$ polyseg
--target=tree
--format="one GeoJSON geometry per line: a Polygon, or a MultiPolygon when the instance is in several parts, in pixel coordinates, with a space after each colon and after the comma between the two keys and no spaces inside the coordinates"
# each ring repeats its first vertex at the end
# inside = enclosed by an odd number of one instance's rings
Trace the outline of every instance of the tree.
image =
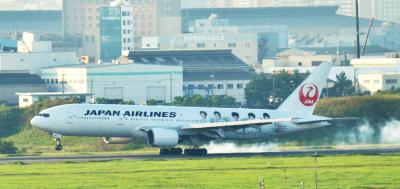
{"type": "Polygon", "coordinates": [[[278,107],[280,103],[289,96],[300,83],[306,78],[309,73],[303,74],[299,73],[297,70],[292,74],[282,69],[279,73],[270,75],[264,74],[257,75],[246,87],[245,92],[248,107],[259,108],[274,108],[278,107]]]}
{"type": "Polygon", "coordinates": [[[347,96],[354,95],[355,91],[355,89],[352,81],[348,79],[345,73],[346,72],[341,72],[340,74],[336,76],[336,81],[332,90],[334,96],[347,96]]]}
{"type": "Polygon", "coordinates": [[[245,89],[245,96],[247,103],[248,106],[253,107],[260,108],[265,107],[269,107],[269,100],[273,93],[273,80],[266,74],[260,74],[255,77],[250,83],[248,83],[245,89]]]}
{"type": "Polygon", "coordinates": [[[14,143],[6,141],[1,141],[0,139],[0,154],[15,154],[17,152],[17,148],[14,145],[14,143]]]}
{"type": "Polygon", "coordinates": [[[215,107],[235,107],[237,106],[236,99],[232,97],[228,96],[210,96],[206,97],[196,94],[192,96],[179,97],[175,97],[173,104],[173,105],[178,106],[196,106],[215,107]]]}

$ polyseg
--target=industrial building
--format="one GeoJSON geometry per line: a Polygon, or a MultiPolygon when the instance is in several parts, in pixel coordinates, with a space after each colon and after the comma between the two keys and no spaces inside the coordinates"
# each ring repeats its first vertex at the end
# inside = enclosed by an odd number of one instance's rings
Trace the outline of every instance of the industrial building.
{"type": "Polygon", "coordinates": [[[212,50],[231,49],[233,53],[246,63],[252,65],[261,63],[263,58],[268,57],[274,57],[279,50],[283,48],[287,48],[288,38],[288,34],[287,27],[278,25],[264,26],[248,26],[244,27],[238,26],[231,26],[228,19],[219,19],[217,15],[212,15],[205,19],[196,20],[195,26],[189,29],[191,33],[184,33],[175,35],[170,38],[160,40],[160,49],[163,50],[177,49],[208,50],[212,50]]]}
{"type": "Polygon", "coordinates": [[[334,66],[342,66],[346,64],[344,59],[343,59],[341,55],[333,54],[316,54],[316,52],[309,51],[305,51],[300,49],[294,49],[288,49],[281,52],[277,54],[275,58],[267,58],[263,60],[263,67],[299,67],[303,66],[308,67],[313,66],[317,66],[323,62],[332,62],[334,66]]]}
{"type": "Polygon", "coordinates": [[[171,102],[176,96],[182,96],[182,68],[178,66],[133,64],[115,64],[106,63],[102,64],[88,64],[72,65],[52,67],[47,67],[42,70],[42,78],[48,86],[48,92],[55,92],[84,93],[90,93],[92,100],[99,98],[104,98],[112,101],[116,103],[123,101],[133,101],[138,104],[144,104],[150,100],[155,100],[161,102],[171,102]]]}
{"type": "Polygon", "coordinates": [[[378,73],[376,74],[359,74],[358,77],[359,85],[361,93],[362,92],[367,92],[371,94],[373,94],[377,92],[378,91],[387,91],[394,90],[396,91],[400,89],[400,74],[396,73],[378,73]]]}
{"type": "Polygon", "coordinates": [[[128,56],[134,63],[164,65],[183,66],[183,94],[189,96],[196,94],[207,96],[213,95],[230,96],[234,97],[238,102],[245,103],[245,86],[251,81],[255,75],[255,73],[253,69],[243,61],[233,54],[231,50],[181,50],[159,51],[131,51],[128,56]]]}
{"type": "Polygon", "coordinates": [[[13,105],[18,104],[19,101],[16,93],[29,92],[46,92],[46,85],[38,75],[34,75],[26,72],[12,71],[0,71],[0,103],[5,103],[13,105]]]}
{"type": "Polygon", "coordinates": [[[398,58],[387,56],[389,57],[363,57],[359,59],[355,59],[351,60],[351,64],[356,70],[357,74],[385,74],[400,73],[400,58],[398,58]]]}
{"type": "MultiPolygon", "coordinates": [[[[354,46],[356,39],[354,32],[355,18],[350,16],[337,15],[338,6],[322,6],[320,7],[269,7],[247,8],[210,8],[182,9],[182,28],[183,32],[190,32],[190,28],[195,27],[196,20],[203,19],[215,14],[221,19],[228,19],[232,26],[240,26],[245,27],[275,25],[284,25],[288,27],[289,39],[288,47],[292,48],[307,47],[334,47],[339,48],[345,46],[354,46]]],[[[399,26],[396,24],[388,24],[379,20],[375,20],[373,26],[368,44],[369,46],[376,45],[393,50],[398,50],[400,46],[399,38],[400,34],[399,26]]],[[[370,23],[370,19],[360,18],[361,39],[365,39],[368,28],[370,23]]]]}
{"type": "Polygon", "coordinates": [[[78,102],[83,103],[89,103],[90,101],[91,94],[87,93],[75,93],[51,92],[53,93],[45,92],[29,92],[21,93],[23,92],[19,93],[16,93],[19,99],[19,103],[18,103],[20,108],[24,108],[29,107],[35,103],[44,101],[48,100],[61,99],[66,99],[73,98],[78,100],[78,102]]]}

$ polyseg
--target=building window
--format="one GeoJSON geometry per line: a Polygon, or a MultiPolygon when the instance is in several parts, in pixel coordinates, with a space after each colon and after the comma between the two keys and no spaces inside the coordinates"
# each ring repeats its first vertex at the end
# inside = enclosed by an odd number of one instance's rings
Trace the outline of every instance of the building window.
{"type": "Polygon", "coordinates": [[[204,89],[205,88],[203,84],[199,84],[198,87],[198,89],[204,89]]]}
{"type": "Polygon", "coordinates": [[[237,89],[242,89],[243,88],[243,84],[237,84],[237,89]]]}
{"type": "Polygon", "coordinates": [[[232,84],[227,84],[227,89],[233,89],[234,87],[234,85],[232,84]]]}
{"type": "Polygon", "coordinates": [[[222,84],[218,84],[217,87],[219,89],[224,89],[224,85],[222,84]]]}
{"type": "Polygon", "coordinates": [[[365,85],[366,84],[369,84],[370,82],[370,80],[364,80],[365,85]]]}
{"type": "Polygon", "coordinates": [[[228,43],[228,47],[231,48],[235,48],[236,47],[236,43],[228,43]]]}
{"type": "Polygon", "coordinates": [[[198,48],[205,48],[205,43],[197,43],[196,46],[198,48]]]}
{"type": "Polygon", "coordinates": [[[29,103],[29,99],[27,98],[23,98],[23,102],[27,103],[28,101],[29,103]]]}
{"type": "Polygon", "coordinates": [[[387,79],[386,82],[386,84],[396,84],[397,83],[397,79],[387,79]]]}

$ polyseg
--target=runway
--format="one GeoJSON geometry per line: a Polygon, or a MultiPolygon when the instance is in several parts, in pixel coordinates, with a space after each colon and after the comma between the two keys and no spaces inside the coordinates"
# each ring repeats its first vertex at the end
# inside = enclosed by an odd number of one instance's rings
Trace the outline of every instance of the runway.
{"type": "Polygon", "coordinates": [[[320,156],[333,155],[370,155],[387,154],[400,153],[400,146],[395,148],[381,148],[347,149],[309,149],[303,150],[283,151],[271,152],[249,153],[232,153],[210,154],[206,156],[187,156],[183,155],[161,156],[157,154],[136,154],[114,155],[79,155],[57,156],[20,156],[0,157],[0,164],[4,164],[16,162],[33,163],[41,163],[64,162],[66,161],[71,162],[105,161],[112,160],[145,160],[152,159],[156,160],[165,159],[183,159],[196,158],[200,159],[209,158],[224,158],[247,157],[252,157],[256,156],[261,157],[273,157],[280,156],[284,157],[297,156],[313,156],[316,154],[320,156]]]}

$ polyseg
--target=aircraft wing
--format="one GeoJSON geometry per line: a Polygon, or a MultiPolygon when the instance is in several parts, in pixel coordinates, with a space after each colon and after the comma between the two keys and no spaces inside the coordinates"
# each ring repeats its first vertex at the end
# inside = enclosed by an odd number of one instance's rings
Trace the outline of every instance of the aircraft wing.
{"type": "Polygon", "coordinates": [[[308,119],[294,118],[292,121],[292,123],[300,125],[303,124],[309,124],[321,122],[325,122],[332,123],[346,121],[352,121],[357,120],[360,118],[352,117],[345,117],[343,118],[326,118],[308,119]]]}
{"type": "Polygon", "coordinates": [[[225,128],[245,127],[250,127],[259,126],[280,122],[288,122],[292,121],[292,118],[281,118],[277,119],[257,119],[241,121],[220,122],[211,123],[195,124],[191,124],[188,126],[183,127],[180,129],[187,130],[206,129],[225,128]]]}

